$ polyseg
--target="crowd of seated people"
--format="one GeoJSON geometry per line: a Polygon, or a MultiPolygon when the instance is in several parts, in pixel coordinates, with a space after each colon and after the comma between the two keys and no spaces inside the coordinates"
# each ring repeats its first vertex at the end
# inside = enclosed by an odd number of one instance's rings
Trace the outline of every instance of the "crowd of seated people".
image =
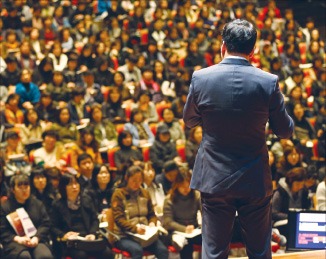
{"type": "MultiPolygon", "coordinates": [[[[255,25],[258,31],[255,52],[250,61],[252,65],[277,75],[288,113],[293,117],[295,128],[292,139],[278,140],[266,126],[266,142],[269,153],[274,192],[273,203],[273,223],[287,218],[287,211],[292,208],[325,210],[326,69],[324,64],[326,60],[324,40],[313,17],[307,17],[305,24],[299,24],[291,8],[280,11],[275,0],[262,1],[254,0],[180,0],[176,1],[82,0],[62,1],[46,0],[4,1],[1,6],[0,29],[0,189],[1,201],[0,242],[4,258],[58,258],[63,255],[72,258],[111,258],[114,247],[127,251],[134,258],[141,258],[144,251],[153,253],[158,258],[167,258],[168,247],[172,246],[186,259],[193,253],[193,244],[200,244],[201,236],[190,239],[181,247],[173,238],[175,230],[190,233],[200,225],[197,221],[197,210],[201,210],[197,192],[188,189],[191,172],[202,137],[202,126],[191,129],[185,127],[182,117],[193,71],[220,63],[221,30],[226,23],[237,18],[247,19],[255,25]],[[146,247],[142,247],[128,236],[127,232],[142,234],[144,230],[137,220],[145,225],[165,226],[168,234],[146,247]],[[16,234],[6,217],[21,207],[25,209],[37,231],[36,235],[16,234]],[[95,251],[77,249],[69,246],[67,240],[78,237],[91,241],[106,238],[111,242],[95,251]],[[100,222],[108,222],[112,215],[114,220],[113,234],[99,231],[100,222]],[[139,212],[129,209],[145,204],[139,212]],[[184,210],[191,210],[191,214],[184,215],[184,210]]],[[[281,228],[281,233],[286,234],[287,229],[281,228]]]]}

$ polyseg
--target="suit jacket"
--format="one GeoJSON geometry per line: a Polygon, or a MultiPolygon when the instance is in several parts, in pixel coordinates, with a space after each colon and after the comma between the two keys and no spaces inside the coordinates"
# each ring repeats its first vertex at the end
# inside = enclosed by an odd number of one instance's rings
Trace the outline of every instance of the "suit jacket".
{"type": "Polygon", "coordinates": [[[184,120],[187,127],[203,126],[203,138],[199,148],[194,167],[191,183],[191,188],[200,190],[201,192],[226,194],[250,197],[264,197],[272,194],[271,174],[268,164],[268,152],[265,139],[265,131],[266,123],[269,122],[269,126],[279,138],[289,138],[293,131],[293,121],[287,113],[284,104],[284,100],[279,88],[277,76],[268,73],[254,67],[246,60],[241,58],[226,58],[219,64],[194,72],[184,110],[184,120]]]}

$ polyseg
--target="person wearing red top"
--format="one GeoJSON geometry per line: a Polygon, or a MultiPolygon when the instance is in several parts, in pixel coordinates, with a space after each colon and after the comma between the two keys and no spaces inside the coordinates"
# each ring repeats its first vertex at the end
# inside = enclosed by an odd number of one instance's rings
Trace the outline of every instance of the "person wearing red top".
{"type": "Polygon", "coordinates": [[[276,7],[276,1],[274,0],[269,0],[267,6],[264,7],[259,15],[259,19],[262,21],[264,21],[270,10],[273,10],[275,14],[274,18],[282,18],[281,14],[280,9],[276,7]]]}

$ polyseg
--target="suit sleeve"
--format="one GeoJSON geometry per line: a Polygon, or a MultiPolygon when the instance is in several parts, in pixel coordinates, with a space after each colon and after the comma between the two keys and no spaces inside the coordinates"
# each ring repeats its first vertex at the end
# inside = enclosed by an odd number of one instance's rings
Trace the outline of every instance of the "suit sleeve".
{"type": "Polygon", "coordinates": [[[192,128],[194,127],[202,124],[202,121],[200,113],[198,107],[198,103],[196,103],[195,92],[195,82],[196,80],[195,75],[193,75],[189,90],[189,94],[188,94],[186,103],[184,107],[183,114],[183,119],[187,127],[192,128]]]}
{"type": "Polygon", "coordinates": [[[292,136],[294,128],[294,124],[292,119],[288,114],[285,107],[283,95],[282,94],[279,87],[278,81],[276,79],[274,90],[271,97],[269,111],[269,121],[270,127],[277,136],[281,138],[289,138],[292,136]]]}

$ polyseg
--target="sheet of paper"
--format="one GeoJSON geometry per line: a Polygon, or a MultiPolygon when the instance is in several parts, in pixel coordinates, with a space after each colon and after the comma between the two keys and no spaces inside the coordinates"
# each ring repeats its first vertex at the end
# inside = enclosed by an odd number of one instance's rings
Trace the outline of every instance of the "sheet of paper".
{"type": "Polygon", "coordinates": [[[196,229],[193,230],[192,233],[188,233],[176,231],[173,232],[176,234],[181,235],[187,238],[192,238],[196,236],[201,234],[201,229],[196,228],[196,229]]]}

